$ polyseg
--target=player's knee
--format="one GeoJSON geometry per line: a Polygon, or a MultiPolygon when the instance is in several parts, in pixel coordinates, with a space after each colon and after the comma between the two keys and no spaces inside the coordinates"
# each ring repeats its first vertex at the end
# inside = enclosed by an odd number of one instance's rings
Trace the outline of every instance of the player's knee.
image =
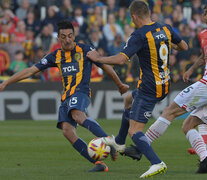
{"type": "Polygon", "coordinates": [[[77,122],[78,120],[79,122],[79,114],[77,113],[73,113],[75,112],[71,113],[72,119],[77,122]]]}
{"type": "Polygon", "coordinates": [[[71,113],[72,119],[80,125],[82,125],[84,121],[87,117],[84,115],[86,114],[84,114],[79,111],[72,111],[71,113]]]}

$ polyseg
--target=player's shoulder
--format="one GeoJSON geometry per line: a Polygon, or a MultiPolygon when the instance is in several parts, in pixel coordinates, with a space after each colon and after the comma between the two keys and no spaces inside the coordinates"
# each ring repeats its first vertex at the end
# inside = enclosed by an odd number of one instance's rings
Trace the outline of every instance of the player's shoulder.
{"type": "Polygon", "coordinates": [[[49,55],[56,55],[57,53],[63,51],[61,50],[63,49],[59,48],[48,54],[49,55]]]}
{"type": "Polygon", "coordinates": [[[166,27],[167,29],[172,30],[172,29],[171,25],[163,23],[156,22],[155,24],[156,28],[161,28],[166,27]]]}
{"type": "Polygon", "coordinates": [[[86,44],[80,43],[76,43],[76,47],[77,45],[80,49],[81,48],[82,51],[85,52],[92,51],[90,50],[95,49],[91,46],[86,44]]]}
{"type": "Polygon", "coordinates": [[[56,59],[58,52],[61,54],[61,50],[62,52],[61,47],[60,49],[56,49],[56,50],[46,55],[45,55],[43,59],[52,60],[52,61],[56,59]]]}
{"type": "Polygon", "coordinates": [[[148,25],[142,26],[144,27],[139,28],[136,30],[134,32],[135,35],[145,36],[147,32],[148,33],[150,31],[152,32],[157,30],[159,28],[168,27],[166,28],[170,30],[172,29],[170,25],[162,23],[156,22],[154,22],[148,25]]]}

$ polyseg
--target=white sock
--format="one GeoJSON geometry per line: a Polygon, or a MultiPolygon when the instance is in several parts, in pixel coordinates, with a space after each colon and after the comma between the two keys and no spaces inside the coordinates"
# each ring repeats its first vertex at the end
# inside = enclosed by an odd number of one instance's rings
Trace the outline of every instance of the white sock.
{"type": "Polygon", "coordinates": [[[198,131],[200,135],[207,135],[207,124],[202,124],[198,125],[198,131]]]}
{"type": "Polygon", "coordinates": [[[207,124],[201,124],[199,125],[198,126],[198,131],[199,133],[202,137],[206,145],[207,143],[207,124]]]}
{"type": "Polygon", "coordinates": [[[166,119],[162,117],[159,117],[150,127],[146,132],[145,135],[151,143],[162,135],[166,130],[170,124],[171,122],[166,119]]]}
{"type": "Polygon", "coordinates": [[[200,161],[203,161],[207,156],[207,151],[206,146],[203,139],[200,134],[199,134],[197,130],[193,129],[192,129],[188,131],[186,135],[187,140],[188,139],[191,144],[191,145],[196,152],[199,156],[200,157],[200,161]]]}

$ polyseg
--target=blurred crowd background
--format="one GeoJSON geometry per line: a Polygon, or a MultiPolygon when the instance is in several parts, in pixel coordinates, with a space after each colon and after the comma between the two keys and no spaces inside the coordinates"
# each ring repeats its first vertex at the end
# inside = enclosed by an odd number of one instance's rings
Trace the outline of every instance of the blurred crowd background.
{"type": "MultiPolygon", "coordinates": [[[[48,53],[49,53],[61,47],[57,40],[57,29],[56,24],[61,18],[66,18],[71,20],[75,29],[76,41],[94,46],[98,50],[100,54],[105,56],[117,54],[124,47],[125,43],[130,35],[135,29],[135,25],[131,22],[128,7],[132,0],[0,0],[0,77],[8,77],[24,68],[32,66],[48,53]]],[[[152,20],[171,25],[176,32],[189,44],[189,50],[185,52],[178,52],[173,49],[170,58],[170,62],[172,82],[176,83],[182,80],[182,75],[195,61],[199,56],[201,51],[198,37],[198,33],[202,30],[207,27],[202,18],[203,6],[207,4],[207,0],[146,0],[150,7],[152,20]]],[[[139,80],[139,60],[135,54],[128,63],[122,66],[112,66],[123,81],[131,82],[139,80]]],[[[58,68],[51,68],[31,78],[40,81],[61,81],[58,68]]],[[[92,81],[98,81],[109,80],[101,70],[94,65],[92,71],[92,81]]],[[[202,77],[204,69],[199,67],[192,77],[193,83],[202,77]]]]}

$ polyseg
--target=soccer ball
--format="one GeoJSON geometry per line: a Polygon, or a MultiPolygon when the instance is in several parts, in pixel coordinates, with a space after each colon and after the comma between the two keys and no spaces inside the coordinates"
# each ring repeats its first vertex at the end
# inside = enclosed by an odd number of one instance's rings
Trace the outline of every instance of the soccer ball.
{"type": "Polygon", "coordinates": [[[88,145],[88,148],[87,148],[89,156],[93,159],[96,160],[103,160],[109,156],[111,148],[109,148],[111,147],[107,145],[102,142],[101,138],[96,138],[92,140],[91,140],[88,145]]]}

